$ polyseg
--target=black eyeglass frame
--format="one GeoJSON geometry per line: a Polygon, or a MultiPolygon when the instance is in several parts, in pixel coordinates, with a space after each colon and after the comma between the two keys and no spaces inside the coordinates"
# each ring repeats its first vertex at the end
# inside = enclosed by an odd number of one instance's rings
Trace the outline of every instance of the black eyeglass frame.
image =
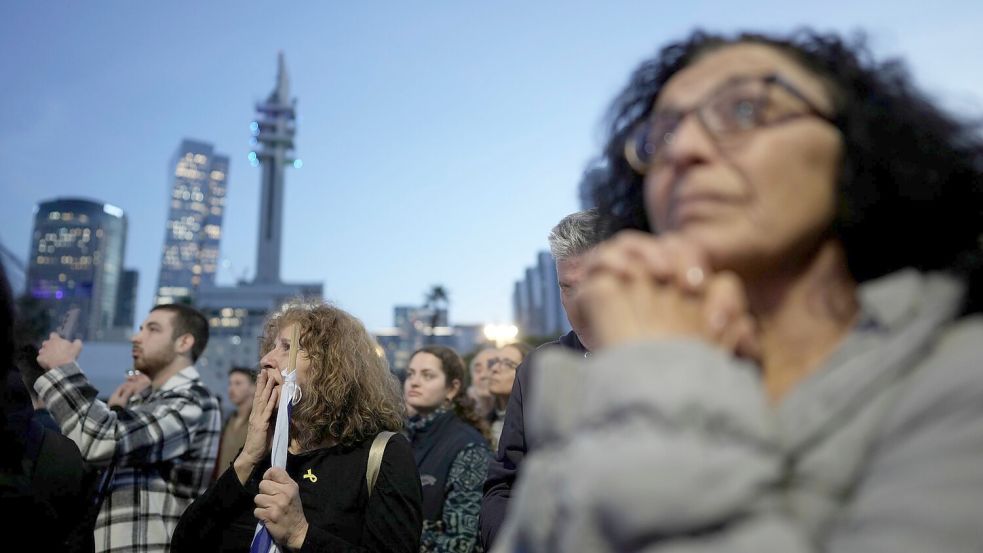
{"type": "Polygon", "coordinates": [[[512,370],[516,370],[518,368],[519,364],[510,359],[506,358],[494,357],[496,358],[491,358],[486,362],[486,366],[490,369],[493,369],[494,366],[500,364],[512,370]]]}
{"type": "MultiPolygon", "coordinates": [[[[730,79],[719,85],[694,106],[675,113],[675,119],[659,139],[667,144],[671,142],[675,130],[690,114],[695,113],[701,126],[717,144],[724,133],[716,131],[706,122],[703,110],[720,97],[722,91],[748,81],[761,81],[765,86],[765,92],[771,86],[779,86],[805,105],[806,111],[790,113],[771,121],[759,123],[743,132],[775,126],[804,117],[813,116],[829,123],[838,129],[840,125],[834,117],[826,114],[811,100],[790,82],[778,73],[757,76],[742,76],[730,79]]],[[[658,149],[647,156],[649,161],[643,160],[639,154],[639,146],[643,143],[647,152],[653,141],[649,140],[653,112],[630,132],[625,140],[624,155],[627,162],[636,173],[643,175],[652,167],[652,159],[656,159],[658,149]]],[[[761,96],[766,102],[770,96],[766,93],[761,96]]]]}

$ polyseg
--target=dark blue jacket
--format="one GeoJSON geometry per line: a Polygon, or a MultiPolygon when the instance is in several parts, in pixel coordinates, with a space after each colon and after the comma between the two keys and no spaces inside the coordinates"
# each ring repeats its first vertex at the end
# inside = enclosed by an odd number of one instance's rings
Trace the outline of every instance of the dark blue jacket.
{"type": "Polygon", "coordinates": [[[510,397],[496,456],[489,464],[488,476],[485,483],[480,516],[480,528],[481,540],[486,551],[490,550],[492,544],[504,520],[513,484],[518,474],[519,466],[528,450],[525,435],[523,412],[523,396],[529,393],[533,360],[542,351],[551,347],[562,347],[580,352],[587,351],[574,332],[570,331],[555,341],[544,344],[529,355],[517,369],[516,377],[510,397]]]}

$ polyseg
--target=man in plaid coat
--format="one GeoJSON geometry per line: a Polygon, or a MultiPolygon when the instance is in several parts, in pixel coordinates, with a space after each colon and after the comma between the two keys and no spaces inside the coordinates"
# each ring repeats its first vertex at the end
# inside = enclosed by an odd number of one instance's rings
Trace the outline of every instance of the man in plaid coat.
{"type": "Polygon", "coordinates": [[[215,466],[220,432],[221,417],[217,398],[203,385],[193,364],[204,350],[208,339],[208,323],[199,312],[187,305],[172,304],[155,306],[132,339],[134,367],[151,378],[151,388],[129,399],[124,408],[108,406],[96,398],[98,391],[92,387],[76,362],[83,343],[78,340],[70,342],[54,334],[43,344],[37,360],[46,371],[34,385],[64,433],[76,443],[87,462],[108,467],[112,476],[96,521],[95,534],[96,551],[167,552],[172,532],[185,508],[206,489],[215,466]]]}

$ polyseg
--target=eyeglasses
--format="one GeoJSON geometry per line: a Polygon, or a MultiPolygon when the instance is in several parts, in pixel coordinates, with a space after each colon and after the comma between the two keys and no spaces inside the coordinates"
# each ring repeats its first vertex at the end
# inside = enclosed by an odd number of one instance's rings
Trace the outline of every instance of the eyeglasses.
{"type": "Polygon", "coordinates": [[[501,364],[505,367],[510,370],[514,370],[518,367],[518,363],[510,359],[506,358],[491,358],[487,361],[487,365],[489,369],[494,368],[497,364],[501,364]]]}
{"type": "Polygon", "coordinates": [[[638,173],[643,175],[650,169],[664,160],[667,148],[674,140],[676,129],[688,115],[695,112],[698,121],[718,146],[726,146],[754,130],[783,123],[800,117],[813,116],[837,126],[833,118],[825,114],[797,88],[776,73],[763,76],[739,77],[725,82],[696,105],[686,110],[661,110],[653,112],[648,119],[631,131],[626,140],[624,154],[629,165],[638,173]],[[775,102],[774,88],[786,92],[805,106],[806,111],[794,108],[787,102],[775,102]]]}

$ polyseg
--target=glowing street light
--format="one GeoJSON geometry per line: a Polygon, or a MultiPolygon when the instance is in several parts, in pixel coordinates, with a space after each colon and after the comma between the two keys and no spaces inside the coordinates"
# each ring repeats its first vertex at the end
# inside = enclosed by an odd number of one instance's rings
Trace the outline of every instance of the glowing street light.
{"type": "Polygon", "coordinates": [[[493,341],[497,347],[501,347],[515,339],[518,334],[518,329],[515,325],[507,324],[488,324],[483,327],[483,332],[485,336],[489,341],[493,341]]]}

